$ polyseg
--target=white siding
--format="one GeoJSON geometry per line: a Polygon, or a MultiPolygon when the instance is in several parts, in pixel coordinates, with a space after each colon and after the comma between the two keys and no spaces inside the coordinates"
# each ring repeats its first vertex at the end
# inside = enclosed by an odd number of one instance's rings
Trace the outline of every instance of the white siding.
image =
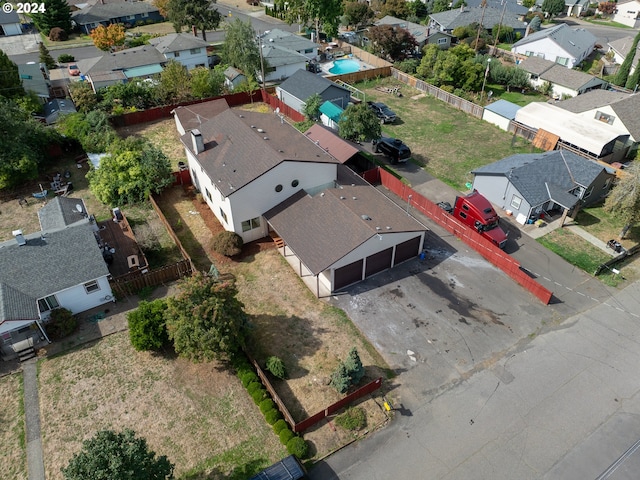
{"type": "Polygon", "coordinates": [[[179,51],[179,56],[175,58],[175,52],[164,54],[165,58],[170,59],[174,59],[183,65],[189,70],[190,70],[200,65],[203,66],[208,66],[208,61],[205,47],[200,47],[196,50],[200,51],[197,53],[191,53],[190,49],[179,51]]]}
{"type": "Polygon", "coordinates": [[[62,291],[54,293],[61,307],[68,309],[74,314],[82,312],[109,302],[113,300],[113,294],[106,276],[96,279],[100,288],[88,294],[83,285],[78,285],[62,291]]]}
{"type": "Polygon", "coordinates": [[[614,17],[614,21],[628,26],[632,28],[640,28],[640,2],[636,1],[631,1],[633,2],[619,3],[617,5],[617,12],[614,17]]]}
{"type": "Polygon", "coordinates": [[[510,123],[509,119],[499,115],[496,113],[485,109],[483,115],[483,120],[493,124],[506,131],[507,131],[510,123]]]}
{"type": "Polygon", "coordinates": [[[512,51],[519,54],[531,56],[536,56],[557,63],[559,58],[568,58],[569,62],[567,64],[561,63],[568,68],[573,68],[578,63],[584,59],[582,58],[576,59],[563,49],[555,42],[548,38],[544,38],[537,41],[528,43],[517,47],[513,47],[512,51]]]}
{"type": "MultiPolygon", "coordinates": [[[[266,73],[266,81],[276,81],[283,80],[289,77],[293,74],[300,69],[306,69],[306,61],[300,61],[300,62],[287,65],[277,66],[275,71],[266,73]]],[[[262,75],[258,75],[259,80],[262,75]]]]}

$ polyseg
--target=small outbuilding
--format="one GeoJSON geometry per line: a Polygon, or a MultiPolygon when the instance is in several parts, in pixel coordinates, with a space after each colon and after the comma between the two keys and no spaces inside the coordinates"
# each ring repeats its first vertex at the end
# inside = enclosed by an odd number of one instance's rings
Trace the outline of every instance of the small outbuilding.
{"type": "Polygon", "coordinates": [[[503,130],[508,131],[510,123],[515,119],[517,111],[522,107],[506,100],[501,99],[486,106],[484,110],[482,119],[497,126],[503,130]]]}

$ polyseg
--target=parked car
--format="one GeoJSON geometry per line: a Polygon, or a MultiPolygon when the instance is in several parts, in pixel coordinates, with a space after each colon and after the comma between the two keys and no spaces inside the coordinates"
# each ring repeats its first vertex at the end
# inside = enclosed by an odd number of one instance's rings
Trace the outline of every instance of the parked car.
{"type": "Polygon", "coordinates": [[[79,76],[80,74],[80,70],[77,65],[72,63],[68,65],[68,71],[69,75],[74,76],[79,76]]]}
{"type": "Polygon", "coordinates": [[[396,119],[396,113],[391,110],[386,104],[378,102],[374,102],[368,101],[367,104],[374,112],[383,124],[389,123],[393,123],[396,119]]]}
{"type": "Polygon", "coordinates": [[[405,163],[411,156],[411,151],[409,147],[403,143],[400,139],[387,137],[382,137],[374,142],[374,153],[382,153],[391,158],[392,163],[405,163]]]}

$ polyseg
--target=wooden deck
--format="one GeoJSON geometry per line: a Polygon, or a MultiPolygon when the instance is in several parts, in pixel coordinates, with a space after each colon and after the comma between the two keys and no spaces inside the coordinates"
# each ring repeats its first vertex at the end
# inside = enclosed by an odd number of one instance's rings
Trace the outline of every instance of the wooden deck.
{"type": "Polygon", "coordinates": [[[98,223],[100,229],[98,233],[102,242],[103,248],[114,249],[113,261],[108,267],[110,272],[113,277],[117,277],[137,270],[147,268],[147,261],[135,238],[127,219],[123,215],[123,220],[119,222],[115,222],[111,220],[98,223]]]}

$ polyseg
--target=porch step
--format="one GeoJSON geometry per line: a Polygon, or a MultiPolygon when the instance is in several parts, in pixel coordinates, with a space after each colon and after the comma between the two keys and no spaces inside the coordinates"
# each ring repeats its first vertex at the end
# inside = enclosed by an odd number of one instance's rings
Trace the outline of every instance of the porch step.
{"type": "Polygon", "coordinates": [[[29,347],[22,350],[16,352],[17,355],[20,362],[23,362],[32,358],[36,358],[36,352],[34,348],[33,347],[29,347]]]}
{"type": "Polygon", "coordinates": [[[284,240],[280,237],[271,232],[271,234],[270,235],[274,242],[277,248],[282,248],[286,245],[285,244],[284,240]]]}

